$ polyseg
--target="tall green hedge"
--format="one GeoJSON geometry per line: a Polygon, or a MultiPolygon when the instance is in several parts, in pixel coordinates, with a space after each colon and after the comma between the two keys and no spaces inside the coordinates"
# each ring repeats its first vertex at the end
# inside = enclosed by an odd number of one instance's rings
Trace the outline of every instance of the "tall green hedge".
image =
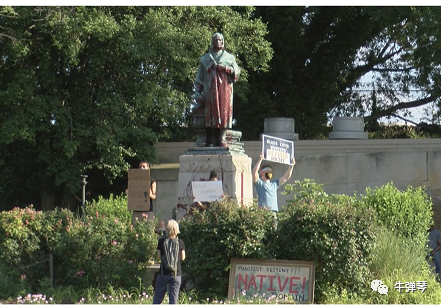
{"type": "Polygon", "coordinates": [[[180,221],[181,237],[185,241],[187,259],[182,263],[185,276],[190,280],[195,288],[205,297],[224,299],[227,295],[230,264],[230,258],[273,259],[274,216],[270,211],[260,209],[255,205],[249,208],[239,206],[233,201],[214,202],[209,209],[201,214],[197,213],[190,219],[180,221]]]}
{"type": "MultiPolygon", "coordinates": [[[[14,277],[14,281],[22,290],[43,291],[48,284],[49,272],[49,254],[53,255],[55,286],[73,286],[78,292],[91,287],[105,287],[109,284],[115,287],[124,287],[129,288],[139,286],[139,279],[145,275],[147,265],[151,264],[156,254],[157,236],[154,231],[156,225],[154,221],[141,220],[133,225],[127,217],[132,215],[127,209],[127,203],[120,199],[112,199],[100,201],[91,205],[85,216],[79,218],[73,213],[65,209],[45,212],[37,211],[32,207],[22,209],[16,208],[10,211],[0,212],[0,260],[3,264],[1,273],[14,277]]],[[[11,293],[0,292],[0,298],[8,298],[3,296],[11,293]]]]}
{"type": "Polygon", "coordinates": [[[369,263],[370,257],[375,241],[376,224],[373,210],[358,207],[353,204],[358,200],[352,197],[326,194],[322,189],[321,185],[316,184],[312,181],[308,180],[302,182],[297,181],[295,186],[287,186],[286,191],[294,191],[293,200],[279,212],[279,223],[277,233],[277,259],[304,261],[312,261],[316,263],[315,282],[316,289],[315,294],[316,301],[321,299],[322,291],[330,285],[334,284],[346,289],[356,290],[365,287],[370,277],[369,263]]]}
{"type": "Polygon", "coordinates": [[[385,185],[373,189],[367,188],[364,196],[362,196],[361,206],[375,210],[376,214],[376,220],[379,225],[383,225],[395,233],[415,242],[424,247],[427,242],[427,232],[433,221],[432,201],[428,196],[424,187],[418,187],[416,188],[409,186],[403,191],[396,188],[391,181],[385,185]]]}

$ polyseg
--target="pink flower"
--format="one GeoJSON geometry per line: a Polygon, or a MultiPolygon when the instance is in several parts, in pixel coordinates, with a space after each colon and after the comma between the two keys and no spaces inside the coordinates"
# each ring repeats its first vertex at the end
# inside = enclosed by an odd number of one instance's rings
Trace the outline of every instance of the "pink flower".
{"type": "Polygon", "coordinates": [[[112,242],[113,245],[116,245],[117,243],[116,239],[115,241],[114,239],[112,242]]]}
{"type": "Polygon", "coordinates": [[[98,219],[99,214],[97,210],[95,214],[98,219]]]}
{"type": "Polygon", "coordinates": [[[129,260],[128,263],[131,264],[133,263],[133,260],[129,260]]]}
{"type": "Polygon", "coordinates": [[[138,238],[138,233],[137,234],[136,232],[135,237],[138,238]]]}
{"type": "Polygon", "coordinates": [[[28,226],[29,222],[26,218],[25,222],[28,226]]]}
{"type": "Polygon", "coordinates": [[[115,219],[114,222],[117,223],[119,222],[118,219],[115,219]]]}
{"type": "Polygon", "coordinates": [[[21,280],[22,280],[26,279],[26,275],[24,274],[21,275],[21,280]]]}
{"type": "Polygon", "coordinates": [[[78,271],[76,274],[77,276],[81,276],[85,274],[86,273],[82,270],[78,271]]]}
{"type": "Polygon", "coordinates": [[[147,218],[148,216],[148,215],[144,213],[143,212],[142,217],[147,218]]]}

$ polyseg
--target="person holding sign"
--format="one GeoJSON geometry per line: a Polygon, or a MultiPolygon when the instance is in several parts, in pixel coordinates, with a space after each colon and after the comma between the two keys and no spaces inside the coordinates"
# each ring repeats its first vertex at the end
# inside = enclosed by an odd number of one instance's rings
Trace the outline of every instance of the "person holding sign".
{"type": "Polygon", "coordinates": [[[292,158],[291,163],[283,176],[277,179],[272,179],[272,168],[268,165],[264,165],[260,170],[261,163],[264,157],[264,153],[261,153],[257,162],[254,167],[252,172],[252,176],[253,182],[257,192],[258,198],[258,205],[261,207],[267,208],[274,212],[278,212],[277,190],[279,186],[283,185],[290,178],[292,174],[293,168],[296,162],[294,157],[292,158]]]}
{"type": "MultiPolygon", "coordinates": [[[[148,211],[149,213],[150,211],[153,215],[153,200],[157,199],[156,198],[156,181],[152,178],[150,178],[150,207],[148,211]]],[[[150,170],[150,166],[148,162],[144,160],[141,160],[139,164],[139,169],[148,170],[150,170]]]]}
{"type": "MultiPolygon", "coordinates": [[[[195,202],[198,207],[200,213],[206,210],[210,207],[211,203],[211,202],[206,201],[202,202],[199,201],[195,202]]],[[[217,175],[216,171],[212,170],[209,177],[208,181],[218,181],[217,175]]],[[[222,195],[223,199],[225,196],[223,193],[222,195]]]]}

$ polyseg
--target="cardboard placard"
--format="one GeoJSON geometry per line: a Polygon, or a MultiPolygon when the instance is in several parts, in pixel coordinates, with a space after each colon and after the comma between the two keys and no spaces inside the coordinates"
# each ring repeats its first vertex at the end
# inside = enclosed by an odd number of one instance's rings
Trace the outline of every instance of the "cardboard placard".
{"type": "Polygon", "coordinates": [[[197,201],[208,201],[210,202],[218,200],[222,200],[223,189],[222,188],[222,181],[192,181],[192,189],[195,203],[197,201]]]}
{"type": "Polygon", "coordinates": [[[292,158],[294,157],[294,142],[287,140],[266,135],[262,135],[262,151],[264,154],[264,159],[270,161],[285,164],[291,165],[292,158]]]}
{"type": "Polygon", "coordinates": [[[268,260],[246,259],[233,258],[231,261],[231,266],[229,278],[228,299],[231,300],[235,297],[248,298],[252,298],[256,296],[268,298],[272,296],[279,300],[290,300],[296,303],[313,303],[314,295],[315,271],[315,267],[313,262],[283,260],[268,260]]]}
{"type": "Polygon", "coordinates": [[[135,211],[150,211],[150,170],[134,169],[129,169],[128,174],[128,210],[135,211]]]}

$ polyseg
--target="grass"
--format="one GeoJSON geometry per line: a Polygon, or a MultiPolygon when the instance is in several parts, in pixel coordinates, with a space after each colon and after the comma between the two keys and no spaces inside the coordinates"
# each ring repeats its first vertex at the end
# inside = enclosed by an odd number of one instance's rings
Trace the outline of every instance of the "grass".
{"type": "Polygon", "coordinates": [[[424,248],[416,245],[387,229],[382,229],[378,234],[376,247],[373,252],[372,260],[369,267],[372,274],[372,280],[381,280],[383,284],[388,287],[387,295],[382,295],[376,291],[373,291],[370,284],[366,285],[365,290],[353,293],[348,289],[338,289],[334,286],[329,286],[326,292],[325,299],[322,303],[327,304],[441,304],[441,284],[436,279],[429,266],[424,259],[426,253],[424,248]],[[426,290],[418,289],[411,291],[411,283],[417,284],[418,281],[424,281],[428,284],[426,290]],[[400,291],[394,288],[398,282],[402,282],[404,288],[400,291]]]}

